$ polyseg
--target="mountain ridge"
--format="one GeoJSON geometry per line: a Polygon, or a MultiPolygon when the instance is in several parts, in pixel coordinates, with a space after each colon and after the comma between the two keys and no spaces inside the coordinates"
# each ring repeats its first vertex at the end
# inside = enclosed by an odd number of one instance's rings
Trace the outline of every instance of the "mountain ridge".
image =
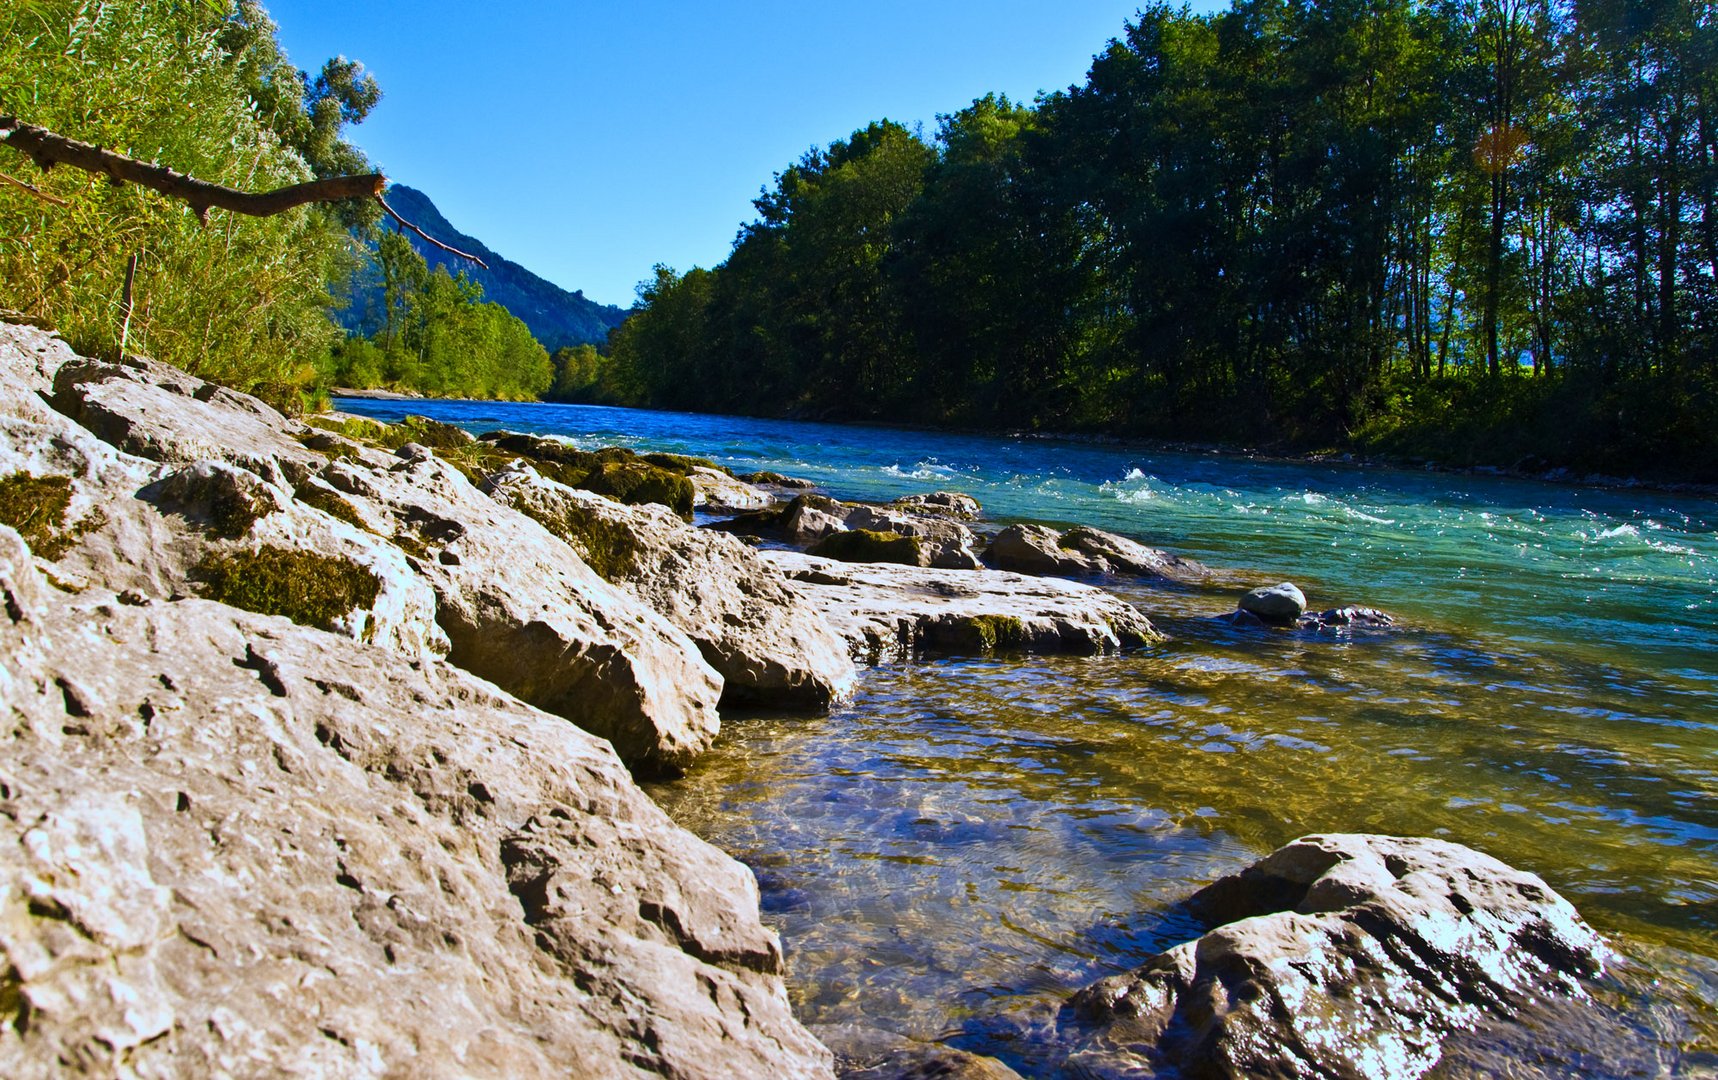
{"type": "MultiPolygon", "coordinates": [[[[403,233],[432,269],[443,265],[453,276],[462,272],[483,288],[484,299],[501,305],[527,325],[534,337],[551,352],[565,346],[606,343],[608,333],[628,316],[628,310],[590,300],[581,290],[569,291],[495,252],[480,240],[455,228],[425,193],[403,184],[392,184],[386,193],[390,205],[403,217],[442,242],[483,259],[488,270],[439,248],[411,232],[399,229],[390,221],[383,226],[403,233]]],[[[367,330],[382,302],[382,287],[373,261],[353,279],[351,303],[339,318],[348,329],[367,330]]]]}

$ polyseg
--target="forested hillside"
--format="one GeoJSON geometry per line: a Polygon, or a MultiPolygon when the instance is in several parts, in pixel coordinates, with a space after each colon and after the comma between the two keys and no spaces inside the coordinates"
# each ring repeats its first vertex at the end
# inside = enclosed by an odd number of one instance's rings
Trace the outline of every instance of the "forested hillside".
{"type": "MultiPolygon", "coordinates": [[[[489,301],[500,305],[524,323],[535,338],[550,350],[583,344],[602,344],[627,315],[624,309],[591,301],[580,291],[569,292],[496,253],[479,240],[454,229],[427,195],[411,187],[394,183],[386,195],[392,208],[439,240],[482,259],[488,268],[463,260],[406,232],[405,238],[432,269],[442,265],[451,274],[465,273],[489,301]]],[[[372,259],[354,279],[351,305],[341,317],[347,328],[373,334],[384,322],[385,282],[380,263],[372,259]]]]}
{"type": "Polygon", "coordinates": [[[1203,17],[1163,5],[1147,8],[1096,59],[1085,83],[1026,106],[992,96],[944,118],[931,138],[881,120],[779,172],[722,266],[677,274],[665,268],[640,288],[640,310],[617,334],[600,382],[615,397],[679,408],[1087,430],[1297,446],[1346,445],[1437,457],[1717,475],[1718,29],[1709,3],[1521,0],[1238,0],[1232,10],[1203,17]]]}

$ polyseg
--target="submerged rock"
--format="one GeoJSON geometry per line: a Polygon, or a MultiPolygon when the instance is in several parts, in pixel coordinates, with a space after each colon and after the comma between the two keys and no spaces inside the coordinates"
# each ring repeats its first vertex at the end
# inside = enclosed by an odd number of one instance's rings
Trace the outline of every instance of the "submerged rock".
{"type": "Polygon", "coordinates": [[[1144,614],[1118,598],[1088,585],[993,571],[963,571],[881,564],[843,563],[794,552],[763,551],[759,558],[785,575],[831,627],[846,640],[855,659],[867,662],[890,661],[921,651],[980,654],[1002,651],[1092,654],[1113,652],[1162,639],[1144,614]]]}
{"type": "Polygon", "coordinates": [[[16,533],[0,527],[0,848],[0,984],[17,1023],[0,1024],[0,1074],[8,1077],[258,1075],[832,1077],[831,1056],[790,1015],[778,939],[758,921],[756,884],[747,869],[672,823],[637,787],[607,744],[457,669],[203,600],[151,601],[92,588],[73,596],[48,586],[16,533]]]}
{"type": "Polygon", "coordinates": [[[1238,610],[1248,613],[1271,625],[1284,626],[1293,625],[1307,609],[1306,597],[1294,583],[1284,582],[1276,585],[1256,588],[1242,595],[1238,603],[1238,610]]]}
{"type": "Polygon", "coordinates": [[[704,657],[724,678],[721,702],[781,709],[825,709],[850,694],[857,676],[842,639],[827,627],[816,612],[745,544],[723,533],[690,527],[660,507],[629,507],[547,480],[528,467],[497,473],[485,487],[494,498],[529,515],[576,550],[584,561],[610,582],[634,594],[693,639],[704,657]]]}
{"type": "Polygon", "coordinates": [[[1105,979],[1078,993],[1064,1009],[1067,1073],[1094,1079],[1162,1074],[1342,1078],[1402,1078],[1422,1076],[1439,1062],[1446,1040],[1489,1019],[1515,1016],[1551,1001],[1585,998],[1585,981],[1599,976],[1614,956],[1607,944],[1542,880],[1461,845],[1430,839],[1332,834],[1304,837],[1194,895],[1188,908],[1214,928],[1200,938],[1159,954],[1132,973],[1105,979]]]}

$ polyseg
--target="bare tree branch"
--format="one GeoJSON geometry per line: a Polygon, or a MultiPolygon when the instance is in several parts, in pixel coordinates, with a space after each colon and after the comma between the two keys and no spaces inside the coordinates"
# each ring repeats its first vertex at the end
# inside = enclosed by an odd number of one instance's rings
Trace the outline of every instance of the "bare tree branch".
{"type": "Polygon", "coordinates": [[[387,181],[379,174],[325,178],[261,193],[249,193],[203,181],[165,167],[149,164],[6,117],[0,117],[0,141],[33,158],[43,170],[63,163],[90,173],[106,175],[115,183],[131,182],[185,202],[205,221],[211,207],[259,217],[273,216],[303,204],[378,196],[387,181]]]}
{"type": "Polygon", "coordinates": [[[42,200],[61,207],[70,206],[67,201],[44,191],[34,185],[0,171],[0,181],[13,185],[29,193],[42,200]]]}
{"type": "Polygon", "coordinates": [[[375,196],[376,201],[387,214],[402,227],[409,229],[427,242],[440,249],[470,261],[484,269],[489,269],[486,263],[476,256],[459,250],[437,240],[403,217],[388,204],[379,192],[375,196]]]}

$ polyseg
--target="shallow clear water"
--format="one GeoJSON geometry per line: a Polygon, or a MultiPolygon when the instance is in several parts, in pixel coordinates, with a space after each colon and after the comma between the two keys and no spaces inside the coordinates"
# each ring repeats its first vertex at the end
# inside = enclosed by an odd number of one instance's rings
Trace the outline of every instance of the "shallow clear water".
{"type": "Polygon", "coordinates": [[[1712,1067],[1718,1025],[1718,502],[1639,491],[1601,491],[1500,479],[1134,451],[1107,446],[579,407],[482,403],[341,401],[346,409],[389,420],[416,411],[478,430],[492,426],[571,435],[583,445],[630,445],[709,456],[740,471],[763,468],[809,477],[839,496],[871,500],[945,487],[976,495],[992,519],[1092,523],[1208,562],[1220,575],[1202,588],[1121,588],[1172,640],[1120,658],[941,659],[870,670],[854,702],[820,718],[728,717],[719,749],[684,779],[652,790],[677,819],[753,866],[792,963],[792,991],[807,1022],[872,1026],[999,1053],[1030,1072],[1023,1026],[1074,988],[1188,936],[1165,910],[1202,883],[1310,830],[1443,835],[1543,875],[1634,961],[1616,1004],[1660,1045],[1651,1067],[1625,1046],[1578,1064],[1583,1073],[1712,1067]],[[1405,630],[1315,638],[1234,631],[1212,621],[1245,585],[1294,579],[1318,608],[1358,602],[1393,612],[1405,630]]]}

